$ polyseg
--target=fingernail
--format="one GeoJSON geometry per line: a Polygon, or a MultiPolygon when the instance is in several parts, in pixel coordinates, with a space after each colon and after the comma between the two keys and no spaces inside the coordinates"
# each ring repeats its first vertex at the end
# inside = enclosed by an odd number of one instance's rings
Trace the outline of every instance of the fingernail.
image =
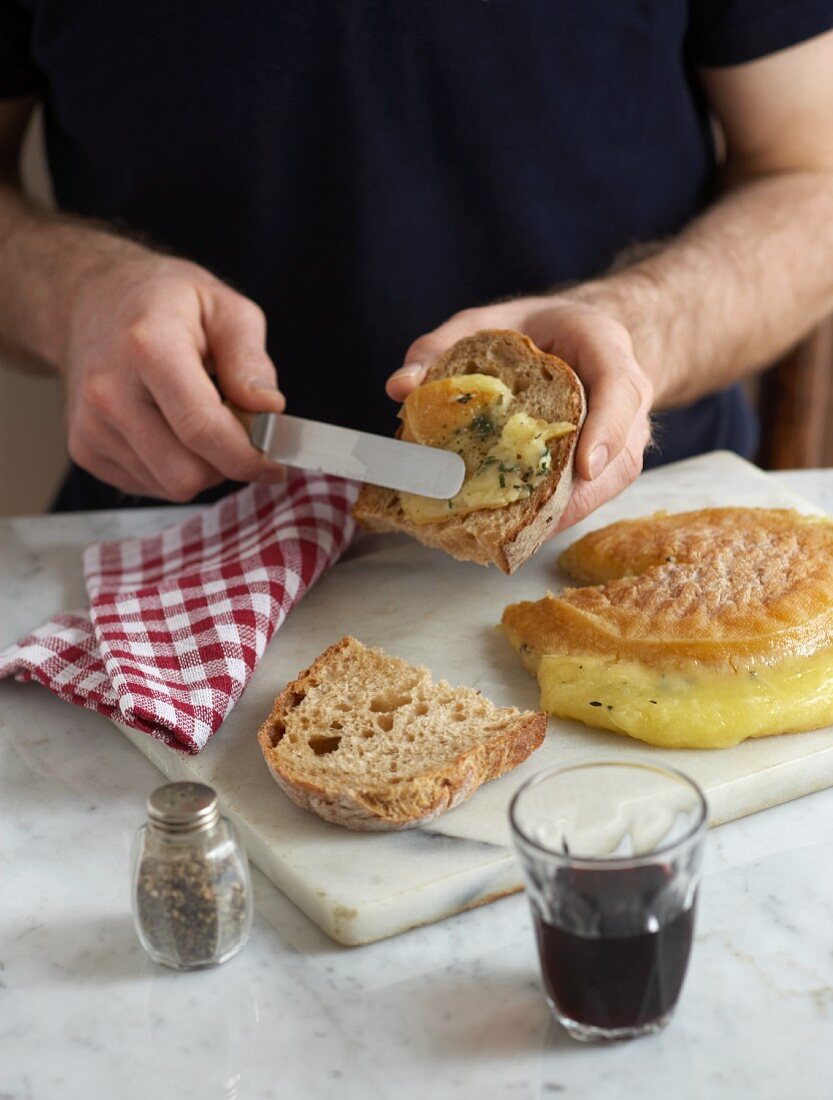
{"type": "Polygon", "coordinates": [[[286,479],[287,475],[286,467],[275,462],[266,470],[259,474],[256,480],[260,483],[265,483],[267,484],[280,482],[286,479]]]}
{"type": "Polygon", "coordinates": [[[248,384],[250,391],[256,394],[268,395],[276,400],[272,410],[277,412],[284,411],[286,400],[282,392],[272,381],[262,378],[256,378],[250,380],[248,384]]]}
{"type": "Polygon", "coordinates": [[[590,480],[594,480],[602,474],[608,464],[608,448],[604,445],[598,445],[591,453],[589,460],[589,466],[590,480]]]}
{"type": "Polygon", "coordinates": [[[414,381],[418,382],[424,373],[426,368],[423,364],[415,362],[406,364],[391,375],[391,379],[414,381]]]}

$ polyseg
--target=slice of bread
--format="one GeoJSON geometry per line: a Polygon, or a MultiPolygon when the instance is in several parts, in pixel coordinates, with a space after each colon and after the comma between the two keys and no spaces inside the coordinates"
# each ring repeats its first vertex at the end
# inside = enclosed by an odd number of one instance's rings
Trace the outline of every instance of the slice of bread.
{"type": "Polygon", "coordinates": [[[364,645],[348,635],[330,647],[280,693],[257,738],[274,779],[293,802],[331,822],[358,831],[396,830],[424,825],[469,798],[480,785],[516,767],[544,742],[547,715],[496,707],[475,690],[432,681],[428,670],[364,645]]]}
{"type": "Polygon", "coordinates": [[[578,435],[587,408],[582,385],[572,369],[558,357],[540,351],[529,338],[514,331],[484,330],[453,345],[428,371],[424,382],[465,374],[485,374],[497,377],[514,392],[513,409],[550,422],[561,421],[574,424],[577,430],[548,443],[552,461],[551,473],[539,484],[529,498],[494,509],[485,509],[431,524],[415,524],[403,513],[397,491],[364,485],[354,508],[355,519],[367,530],[377,532],[401,531],[429,546],[440,548],[455,558],[485,565],[495,564],[508,575],[533,555],[557,526],[573,487],[573,458],[578,435]]]}

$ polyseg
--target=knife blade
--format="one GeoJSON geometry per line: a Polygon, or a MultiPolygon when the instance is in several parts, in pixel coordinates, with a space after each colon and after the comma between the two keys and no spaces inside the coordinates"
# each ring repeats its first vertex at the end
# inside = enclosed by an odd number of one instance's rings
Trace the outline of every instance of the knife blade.
{"type": "Polygon", "coordinates": [[[461,489],[465,476],[465,464],[458,454],[440,449],[283,414],[259,413],[250,418],[249,432],[252,443],[270,459],[289,465],[318,471],[383,487],[439,499],[450,499],[461,489]]]}

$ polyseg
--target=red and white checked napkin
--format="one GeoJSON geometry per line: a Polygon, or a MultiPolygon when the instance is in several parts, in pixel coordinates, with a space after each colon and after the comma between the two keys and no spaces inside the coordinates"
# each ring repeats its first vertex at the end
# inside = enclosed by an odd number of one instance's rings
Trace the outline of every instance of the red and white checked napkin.
{"type": "Polygon", "coordinates": [[[199,752],[234,707],[272,635],[307,590],[348,545],[355,527],[350,513],[358,488],[352,483],[321,475],[300,473],[278,486],[250,485],[197,514],[150,537],[91,545],[83,554],[84,573],[90,601],[89,612],[62,613],[0,655],[0,676],[40,682],[55,694],[192,753],[199,752]]]}

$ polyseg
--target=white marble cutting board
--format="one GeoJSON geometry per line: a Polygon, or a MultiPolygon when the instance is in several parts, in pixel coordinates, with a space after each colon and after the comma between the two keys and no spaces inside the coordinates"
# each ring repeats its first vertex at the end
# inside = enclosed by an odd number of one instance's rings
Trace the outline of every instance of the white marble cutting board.
{"type": "Polygon", "coordinates": [[[373,941],[443,917],[520,888],[520,876],[508,843],[507,806],[522,779],[554,762],[585,757],[649,758],[673,762],[696,778],[708,795],[712,824],[720,824],[833,784],[833,729],[755,740],[724,751],[662,750],[573,722],[551,720],[546,744],[519,769],[479,790],[470,802],[445,815],[429,828],[391,834],[355,834],[326,823],[292,805],[270,777],[254,735],[279,690],[331,643],[346,633],[431,669],[435,677],[476,687],[498,704],[537,708],[537,687],[496,627],[505,604],[560,589],[566,581],[554,565],[561,548],[584,532],[623,517],[638,516],[662,508],[675,511],[712,505],[788,506],[809,512],[819,510],[780,487],[751,465],[727,453],[716,453],[651,472],[583,523],[553,540],[511,578],[472,564],[460,563],[399,536],[365,536],[309,593],[274,638],[241,701],[207,748],[198,757],[184,757],[139,732],[122,731],[171,779],[193,778],[213,785],[239,827],[253,861],[328,934],[345,945],[373,941]]]}

